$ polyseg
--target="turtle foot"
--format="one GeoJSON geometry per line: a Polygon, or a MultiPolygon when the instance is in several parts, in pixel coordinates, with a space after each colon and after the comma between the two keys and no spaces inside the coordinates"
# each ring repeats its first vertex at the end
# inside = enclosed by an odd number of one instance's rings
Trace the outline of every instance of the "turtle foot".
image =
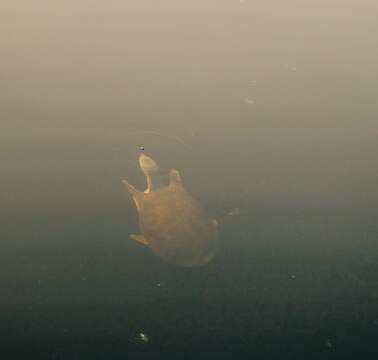
{"type": "Polygon", "coordinates": [[[129,238],[140,243],[144,245],[149,245],[149,243],[146,238],[142,235],[138,234],[133,234],[129,235],[129,238]]]}

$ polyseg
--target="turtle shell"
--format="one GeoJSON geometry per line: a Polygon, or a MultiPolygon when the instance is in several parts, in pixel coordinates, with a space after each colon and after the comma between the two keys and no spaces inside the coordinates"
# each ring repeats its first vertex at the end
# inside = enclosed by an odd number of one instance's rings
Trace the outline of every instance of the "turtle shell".
{"type": "Polygon", "coordinates": [[[140,206],[138,210],[140,230],[143,235],[147,240],[152,251],[163,260],[169,263],[182,266],[202,266],[209,262],[215,255],[217,248],[217,233],[216,222],[209,217],[198,202],[182,187],[164,186],[144,194],[140,200],[140,206]]]}

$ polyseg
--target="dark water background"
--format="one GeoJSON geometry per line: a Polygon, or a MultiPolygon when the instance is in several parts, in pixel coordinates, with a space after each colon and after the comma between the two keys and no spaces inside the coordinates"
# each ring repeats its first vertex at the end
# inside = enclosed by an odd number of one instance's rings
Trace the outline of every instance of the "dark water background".
{"type": "Polygon", "coordinates": [[[373,1],[225,1],[78,1],[52,2],[2,1],[0,19],[1,78],[0,161],[1,165],[0,210],[1,240],[0,263],[0,359],[242,359],[247,358],[270,359],[375,359],[378,355],[378,205],[377,126],[378,100],[377,4],[373,1]],[[145,182],[137,166],[138,147],[142,146],[164,169],[179,168],[187,188],[220,223],[221,254],[211,265],[200,269],[181,269],[162,264],[143,247],[127,238],[137,227],[136,211],[130,197],[123,192],[120,180],[124,177],[141,189],[145,182]],[[227,215],[236,208],[243,210],[239,216],[227,215]],[[141,332],[148,337],[147,343],[140,338],[141,332]]]}

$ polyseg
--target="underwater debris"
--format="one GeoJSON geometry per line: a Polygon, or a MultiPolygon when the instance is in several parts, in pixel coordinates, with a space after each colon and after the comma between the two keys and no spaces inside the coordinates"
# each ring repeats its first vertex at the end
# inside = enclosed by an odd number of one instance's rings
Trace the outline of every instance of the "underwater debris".
{"type": "Polygon", "coordinates": [[[334,350],[334,346],[331,339],[327,339],[326,342],[326,347],[331,350],[334,350]]]}
{"type": "Polygon", "coordinates": [[[248,98],[246,98],[245,101],[248,105],[254,105],[255,104],[255,100],[248,98]]]}
{"type": "Polygon", "coordinates": [[[143,332],[142,332],[137,335],[136,340],[141,343],[147,343],[149,342],[149,338],[147,334],[143,332]]]}
{"type": "Polygon", "coordinates": [[[228,212],[227,215],[230,216],[234,216],[247,215],[249,211],[238,208],[234,208],[234,209],[228,212]]]}

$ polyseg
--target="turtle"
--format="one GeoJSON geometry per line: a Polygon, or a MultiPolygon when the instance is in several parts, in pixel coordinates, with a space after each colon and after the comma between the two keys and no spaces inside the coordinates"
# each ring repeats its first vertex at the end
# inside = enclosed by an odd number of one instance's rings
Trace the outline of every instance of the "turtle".
{"type": "Polygon", "coordinates": [[[168,184],[164,184],[159,166],[153,159],[142,152],[139,157],[139,165],[146,178],[147,188],[143,192],[138,190],[126,180],[122,180],[126,189],[132,196],[135,203],[139,218],[139,226],[141,234],[130,234],[130,238],[150,248],[154,254],[167,263],[183,267],[198,267],[208,264],[216,255],[218,248],[218,224],[206,212],[197,200],[192,197],[185,189],[179,172],[174,169],[170,170],[168,184]]]}

